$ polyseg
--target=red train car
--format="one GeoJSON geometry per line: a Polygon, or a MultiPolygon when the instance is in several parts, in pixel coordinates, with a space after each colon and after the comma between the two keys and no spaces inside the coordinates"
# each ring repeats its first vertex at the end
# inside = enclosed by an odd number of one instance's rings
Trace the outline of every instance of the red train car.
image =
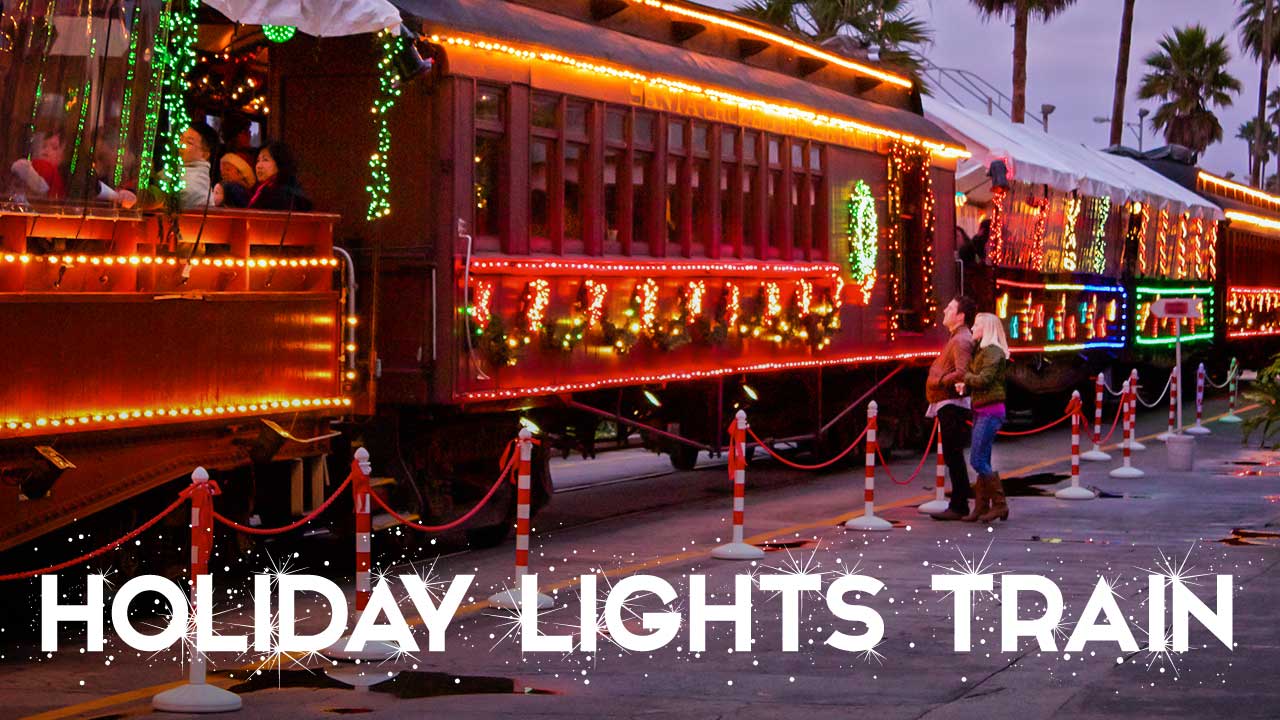
{"type": "MultiPolygon", "coordinates": [[[[853,430],[852,416],[839,413],[898,365],[929,356],[939,344],[938,308],[952,293],[954,162],[966,151],[919,114],[919,93],[909,80],[871,64],[835,55],[740,18],[686,2],[405,0],[397,2],[432,67],[425,80],[406,85],[389,117],[390,215],[365,224],[366,198],[338,168],[363,168],[375,139],[366,118],[378,91],[375,48],[364,38],[313,41],[301,37],[272,50],[273,125],[295,148],[316,204],[341,213],[338,237],[352,249],[362,270],[366,346],[361,383],[376,412],[356,434],[393,462],[403,486],[416,485],[424,514],[447,518],[495,478],[498,454],[522,418],[543,428],[550,444],[591,451],[603,423],[643,435],[687,467],[701,450],[718,452],[733,408],[751,405],[753,425],[762,435],[836,441],[853,430]]],[[[501,504],[477,525],[505,533],[501,504]]],[[[917,399],[920,389],[905,383],[900,397],[917,399]]]]}

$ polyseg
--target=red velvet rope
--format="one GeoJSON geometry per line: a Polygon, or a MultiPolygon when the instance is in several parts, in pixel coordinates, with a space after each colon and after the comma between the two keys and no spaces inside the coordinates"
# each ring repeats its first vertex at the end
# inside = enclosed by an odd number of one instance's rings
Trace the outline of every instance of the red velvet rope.
{"type": "Polygon", "coordinates": [[[340,486],[332,495],[313,511],[295,522],[285,526],[276,528],[259,528],[243,525],[227,518],[215,511],[213,515],[214,519],[225,526],[244,533],[254,535],[276,535],[291,531],[303,526],[313,520],[326,510],[344,491],[352,483],[355,471],[360,473],[360,469],[353,469],[340,486]]]}
{"type": "MultiPolygon", "coordinates": [[[[779,454],[761,440],[749,427],[747,431],[757,444],[776,460],[794,469],[807,470],[814,470],[826,468],[839,461],[853,450],[860,443],[867,433],[867,428],[844,450],[831,459],[817,464],[809,465],[796,463],[787,459],[779,454]]],[[[735,442],[730,444],[736,446],[735,442]]]]}
{"type": "Polygon", "coordinates": [[[926,450],[919,463],[911,475],[906,480],[899,482],[894,476],[890,468],[888,463],[880,452],[879,444],[877,442],[876,451],[877,457],[880,459],[881,465],[892,482],[897,485],[907,485],[914,481],[918,476],[919,472],[923,469],[925,462],[935,446],[934,441],[939,431],[939,421],[935,416],[935,422],[929,439],[926,445],[926,450]]]}

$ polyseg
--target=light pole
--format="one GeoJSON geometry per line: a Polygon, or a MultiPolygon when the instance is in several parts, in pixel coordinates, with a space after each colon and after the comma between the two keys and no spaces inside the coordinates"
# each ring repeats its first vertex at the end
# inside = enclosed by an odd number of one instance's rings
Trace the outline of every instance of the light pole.
{"type": "Polygon", "coordinates": [[[1044,132],[1048,134],[1049,126],[1049,116],[1056,110],[1056,106],[1047,103],[1041,105],[1042,121],[1044,132]]]}
{"type": "MultiPolygon", "coordinates": [[[[1140,108],[1137,112],[1138,118],[1138,122],[1125,122],[1123,123],[1130,131],[1134,133],[1138,141],[1138,150],[1143,152],[1145,119],[1151,112],[1145,108],[1140,108]]],[[[1113,118],[1110,117],[1096,116],[1092,118],[1094,123],[1101,124],[1109,124],[1113,118]]]]}

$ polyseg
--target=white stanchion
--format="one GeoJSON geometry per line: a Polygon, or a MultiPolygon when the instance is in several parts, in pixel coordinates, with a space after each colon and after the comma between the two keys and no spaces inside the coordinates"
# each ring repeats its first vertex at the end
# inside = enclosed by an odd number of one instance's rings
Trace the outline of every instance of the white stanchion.
{"type": "Polygon", "coordinates": [[[729,471],[734,488],[733,499],[733,526],[731,542],[714,549],[711,554],[713,558],[731,560],[756,560],[764,557],[764,552],[761,548],[745,543],[744,538],[745,510],[745,486],[747,419],[744,410],[738,410],[731,425],[731,450],[729,462],[729,471]]]}
{"type": "Polygon", "coordinates": [[[1055,491],[1055,497],[1067,500],[1091,500],[1097,498],[1093,492],[1080,486],[1079,482],[1080,470],[1080,427],[1081,423],[1080,404],[1080,396],[1078,391],[1074,391],[1072,397],[1073,414],[1072,419],[1071,481],[1071,486],[1055,491]]]}
{"type": "Polygon", "coordinates": [[[944,458],[940,427],[935,419],[935,430],[938,434],[936,452],[935,499],[918,506],[919,512],[923,514],[931,514],[943,512],[948,508],[948,502],[945,495],[946,469],[944,458]]]}
{"type": "Polygon", "coordinates": [[[1131,370],[1130,379],[1130,385],[1131,391],[1128,406],[1128,410],[1130,418],[1130,423],[1133,430],[1131,441],[1131,450],[1136,451],[1141,451],[1146,450],[1146,446],[1137,439],[1138,434],[1136,427],[1136,415],[1138,408],[1138,395],[1139,379],[1138,370],[1135,368],[1131,370]]]}
{"type": "MultiPolygon", "coordinates": [[[[1123,440],[1123,466],[1110,470],[1109,477],[1130,479],[1144,477],[1145,473],[1140,469],[1132,465],[1131,456],[1131,445],[1133,428],[1128,415],[1122,412],[1122,419],[1124,435],[1123,440]]],[[[1125,403],[1131,390],[1127,379],[1123,386],[1121,402],[1125,403]]]]}
{"type": "MultiPolygon", "coordinates": [[[[521,608],[520,578],[528,573],[531,493],[531,462],[533,441],[531,430],[522,427],[518,434],[517,445],[518,454],[517,477],[517,506],[515,587],[495,594],[487,599],[490,606],[503,609],[515,610],[521,608]]],[[[550,609],[554,604],[552,598],[542,593],[537,593],[537,609],[550,609]]]]}
{"type": "Polygon", "coordinates": [[[1242,418],[1235,413],[1237,403],[1238,383],[1239,368],[1237,359],[1233,357],[1229,369],[1229,406],[1228,413],[1217,420],[1221,423],[1233,424],[1242,423],[1242,418]]]}
{"type": "Polygon", "coordinates": [[[1211,430],[1203,425],[1203,407],[1205,376],[1205,367],[1203,363],[1200,363],[1197,370],[1196,403],[1196,416],[1194,425],[1183,430],[1184,433],[1191,435],[1206,435],[1211,434],[1211,430]]]}
{"type": "Polygon", "coordinates": [[[849,520],[844,524],[847,529],[866,531],[888,531],[892,529],[892,524],[874,515],[875,458],[878,445],[876,441],[878,404],[873,400],[868,405],[868,426],[866,440],[866,453],[864,499],[864,512],[862,516],[849,520]]]}
{"type": "Polygon", "coordinates": [[[1096,379],[1095,390],[1094,423],[1092,437],[1092,447],[1089,451],[1082,453],[1081,458],[1088,461],[1103,462],[1111,460],[1111,456],[1101,449],[1101,429],[1103,410],[1103,403],[1105,387],[1105,376],[1100,372],[1096,379]]]}
{"type": "Polygon", "coordinates": [[[1167,443],[1168,438],[1176,434],[1177,422],[1177,411],[1179,392],[1177,373],[1176,367],[1170,372],[1169,390],[1170,396],[1168,420],[1166,432],[1160,434],[1156,438],[1167,443]]]}

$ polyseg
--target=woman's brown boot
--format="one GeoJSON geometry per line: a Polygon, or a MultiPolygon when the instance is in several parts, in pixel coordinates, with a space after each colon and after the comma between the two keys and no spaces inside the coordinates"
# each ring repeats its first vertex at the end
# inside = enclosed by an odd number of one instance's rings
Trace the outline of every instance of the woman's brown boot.
{"type": "Polygon", "coordinates": [[[988,476],[979,474],[974,485],[975,503],[972,511],[961,520],[968,522],[975,522],[985,513],[990,509],[990,498],[989,481],[988,476]]]}
{"type": "Polygon", "coordinates": [[[998,518],[1002,520],[1008,520],[1008,505],[1001,481],[998,473],[992,473],[988,478],[988,496],[991,509],[980,516],[980,520],[985,523],[989,523],[998,518]]]}

